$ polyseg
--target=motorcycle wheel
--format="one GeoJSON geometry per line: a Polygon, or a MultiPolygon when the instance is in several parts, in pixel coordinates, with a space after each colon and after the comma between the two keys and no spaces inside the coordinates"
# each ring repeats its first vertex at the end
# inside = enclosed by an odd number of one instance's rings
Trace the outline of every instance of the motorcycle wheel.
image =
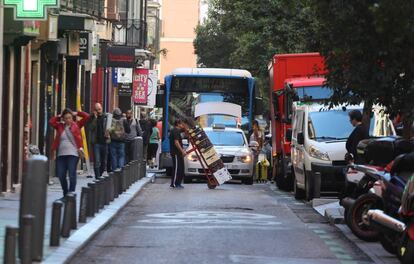
{"type": "Polygon", "coordinates": [[[346,219],[347,224],[353,233],[359,238],[365,241],[369,242],[378,241],[380,232],[369,226],[369,224],[366,218],[366,214],[370,208],[380,209],[379,199],[376,195],[372,194],[364,194],[358,198],[355,202],[349,209],[346,215],[347,221],[346,219]]]}
{"type": "Polygon", "coordinates": [[[398,251],[398,246],[395,241],[396,241],[395,237],[391,237],[384,234],[380,234],[380,236],[379,240],[383,248],[389,253],[393,255],[397,255],[398,251]]]}

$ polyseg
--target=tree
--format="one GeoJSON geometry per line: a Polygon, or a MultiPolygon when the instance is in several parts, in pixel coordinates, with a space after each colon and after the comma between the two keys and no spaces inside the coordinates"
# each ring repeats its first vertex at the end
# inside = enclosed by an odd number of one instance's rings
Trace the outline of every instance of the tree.
{"type": "Polygon", "coordinates": [[[404,136],[408,137],[410,124],[413,119],[412,107],[414,71],[413,65],[414,53],[413,47],[414,41],[414,19],[413,15],[414,7],[409,1],[397,0],[376,0],[366,1],[350,0],[346,1],[340,0],[313,0],[312,5],[317,21],[317,32],[320,43],[320,52],[325,58],[328,71],[327,78],[327,85],[334,91],[331,104],[365,102],[365,123],[369,124],[366,120],[372,104],[377,103],[384,105],[391,111],[395,113],[404,113],[405,127],[404,136]]]}
{"type": "Polygon", "coordinates": [[[268,76],[267,67],[273,55],[277,53],[284,53],[303,52],[311,50],[317,50],[317,43],[313,37],[314,33],[312,25],[316,22],[312,15],[309,0],[296,1],[280,0],[210,0],[208,19],[196,29],[197,36],[194,43],[199,63],[207,67],[221,67],[240,68],[248,70],[255,76],[262,95],[267,95],[268,83],[268,76]]]}

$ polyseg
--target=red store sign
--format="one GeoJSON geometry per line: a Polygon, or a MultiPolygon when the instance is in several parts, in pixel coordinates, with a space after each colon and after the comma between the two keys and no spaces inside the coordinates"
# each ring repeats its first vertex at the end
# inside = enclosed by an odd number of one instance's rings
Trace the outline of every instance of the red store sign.
{"type": "Polygon", "coordinates": [[[149,70],[147,69],[136,68],[134,72],[133,83],[133,100],[134,104],[139,105],[147,105],[148,95],[148,78],[149,70]]]}

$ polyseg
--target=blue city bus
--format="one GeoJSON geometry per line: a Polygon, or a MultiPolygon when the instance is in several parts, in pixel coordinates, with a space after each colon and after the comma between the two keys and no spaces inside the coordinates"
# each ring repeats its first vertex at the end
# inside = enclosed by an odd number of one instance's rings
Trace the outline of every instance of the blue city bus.
{"type": "MultiPolygon", "coordinates": [[[[167,168],[172,167],[170,156],[169,130],[177,118],[194,118],[194,114],[195,104],[207,102],[226,102],[240,105],[242,110],[242,117],[239,121],[242,129],[246,132],[251,129],[251,122],[254,117],[255,93],[255,80],[247,70],[232,69],[202,68],[180,68],[175,70],[170,74],[166,76],[163,90],[162,103],[158,105],[163,107],[163,115],[162,152],[160,158],[160,168],[167,168]]],[[[229,126],[234,126],[235,122],[231,122],[224,116],[216,115],[214,116],[209,116],[209,124],[223,124],[229,126]]]]}

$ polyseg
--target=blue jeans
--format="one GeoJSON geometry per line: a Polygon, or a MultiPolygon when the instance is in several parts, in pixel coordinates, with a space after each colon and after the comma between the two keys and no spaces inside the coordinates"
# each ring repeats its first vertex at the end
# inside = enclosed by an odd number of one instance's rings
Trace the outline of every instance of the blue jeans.
{"type": "Polygon", "coordinates": [[[106,169],[107,153],[107,144],[95,144],[93,145],[94,159],[94,166],[95,178],[97,178],[101,177],[103,173],[106,169]]]}
{"type": "Polygon", "coordinates": [[[124,166],[125,162],[125,143],[121,142],[111,142],[110,144],[111,160],[112,170],[115,170],[120,169],[124,166]]]}
{"type": "Polygon", "coordinates": [[[67,155],[63,156],[58,156],[56,160],[56,174],[60,181],[64,196],[69,192],[74,192],[76,188],[76,183],[77,177],[76,170],[79,157],[70,155],[67,155]],[[68,188],[67,177],[67,173],[69,173],[69,191],[68,188]]]}

